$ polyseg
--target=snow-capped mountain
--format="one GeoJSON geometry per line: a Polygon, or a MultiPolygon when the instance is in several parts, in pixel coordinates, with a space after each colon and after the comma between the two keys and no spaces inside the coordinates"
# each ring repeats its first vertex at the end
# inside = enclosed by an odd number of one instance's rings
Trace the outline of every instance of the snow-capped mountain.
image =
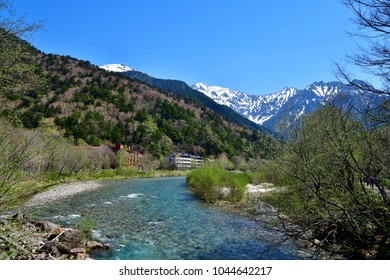
{"type": "MultiPolygon", "coordinates": [[[[262,125],[274,131],[278,123],[287,116],[296,119],[303,115],[314,111],[320,106],[334,97],[343,96],[348,96],[349,100],[353,96],[362,98],[362,95],[357,93],[362,93],[362,91],[356,87],[338,82],[331,82],[327,83],[321,82],[316,82],[301,90],[290,87],[286,87],[278,92],[265,95],[250,95],[243,92],[230,90],[231,89],[215,86],[210,86],[200,83],[191,86],[222,105],[226,105],[255,123],[262,125]]],[[[360,80],[354,82],[363,83],[360,80]]]]}
{"type": "Polygon", "coordinates": [[[108,65],[103,65],[98,67],[107,71],[114,72],[123,72],[132,71],[133,69],[123,64],[106,64],[108,65]]]}
{"type": "Polygon", "coordinates": [[[198,83],[193,86],[193,88],[203,93],[218,103],[227,106],[256,123],[262,125],[280,110],[285,103],[298,91],[294,88],[286,87],[282,91],[275,93],[263,96],[250,95],[243,92],[230,90],[231,89],[214,86],[208,86],[202,83],[198,83]]]}

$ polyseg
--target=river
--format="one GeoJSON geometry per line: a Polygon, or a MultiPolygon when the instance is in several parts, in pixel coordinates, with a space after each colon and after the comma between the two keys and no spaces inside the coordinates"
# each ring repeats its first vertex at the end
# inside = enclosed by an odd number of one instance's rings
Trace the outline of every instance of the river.
{"type": "Polygon", "coordinates": [[[94,226],[94,236],[104,242],[112,244],[112,250],[106,251],[94,251],[90,256],[95,259],[150,260],[164,259],[169,260],[197,260],[212,259],[216,260],[295,259],[300,259],[298,248],[292,244],[286,244],[282,246],[276,246],[268,241],[271,237],[276,236],[274,232],[264,230],[259,224],[236,213],[229,213],[216,206],[202,202],[195,198],[187,188],[184,177],[175,177],[171,178],[137,179],[110,181],[104,182],[105,187],[83,193],[42,206],[33,209],[35,217],[49,220],[64,225],[75,225],[81,220],[90,220],[94,226]]]}

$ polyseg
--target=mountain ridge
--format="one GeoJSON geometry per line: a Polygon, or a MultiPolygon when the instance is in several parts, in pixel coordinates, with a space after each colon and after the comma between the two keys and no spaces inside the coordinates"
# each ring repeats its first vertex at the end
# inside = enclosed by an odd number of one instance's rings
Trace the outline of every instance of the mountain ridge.
{"type": "MultiPolygon", "coordinates": [[[[216,86],[210,86],[200,83],[195,83],[192,87],[197,90],[208,96],[220,104],[226,105],[252,121],[261,125],[273,131],[277,131],[277,125],[287,116],[297,119],[303,115],[314,111],[321,106],[335,98],[342,96],[347,96],[352,99],[359,97],[363,100],[354,100],[357,102],[364,102],[364,91],[358,87],[348,84],[344,84],[338,81],[325,82],[320,81],[310,84],[303,89],[299,89],[292,87],[286,87],[279,91],[264,95],[252,95],[239,91],[234,91],[227,88],[216,86]]],[[[361,84],[366,87],[371,85],[359,80],[354,80],[353,84],[361,84]]]]}

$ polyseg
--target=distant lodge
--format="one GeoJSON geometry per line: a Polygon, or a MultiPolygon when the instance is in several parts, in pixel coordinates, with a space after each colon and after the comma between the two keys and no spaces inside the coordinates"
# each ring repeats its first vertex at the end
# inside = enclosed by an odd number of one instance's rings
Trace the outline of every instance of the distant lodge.
{"type": "Polygon", "coordinates": [[[195,169],[200,167],[204,159],[200,156],[190,154],[186,153],[177,152],[170,154],[167,158],[168,164],[173,167],[177,169],[195,169]]]}

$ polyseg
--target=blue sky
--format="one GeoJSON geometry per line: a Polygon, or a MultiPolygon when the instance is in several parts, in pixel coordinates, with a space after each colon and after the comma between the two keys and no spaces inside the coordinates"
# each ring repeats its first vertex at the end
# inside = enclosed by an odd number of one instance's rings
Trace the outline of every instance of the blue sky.
{"type": "Polygon", "coordinates": [[[115,63],[121,63],[159,78],[179,79],[191,84],[201,82],[211,85],[217,85],[254,94],[263,94],[275,92],[286,86],[302,88],[316,81],[335,81],[334,62],[342,62],[346,55],[356,47],[355,40],[345,33],[356,28],[351,21],[351,12],[337,0],[184,0],[166,0],[162,1],[142,0],[114,0],[110,1],[90,0],[15,0],[14,5],[19,13],[28,12],[28,20],[47,19],[45,30],[35,34],[32,40],[33,45],[47,53],[67,55],[89,61],[96,65],[115,63]]]}

